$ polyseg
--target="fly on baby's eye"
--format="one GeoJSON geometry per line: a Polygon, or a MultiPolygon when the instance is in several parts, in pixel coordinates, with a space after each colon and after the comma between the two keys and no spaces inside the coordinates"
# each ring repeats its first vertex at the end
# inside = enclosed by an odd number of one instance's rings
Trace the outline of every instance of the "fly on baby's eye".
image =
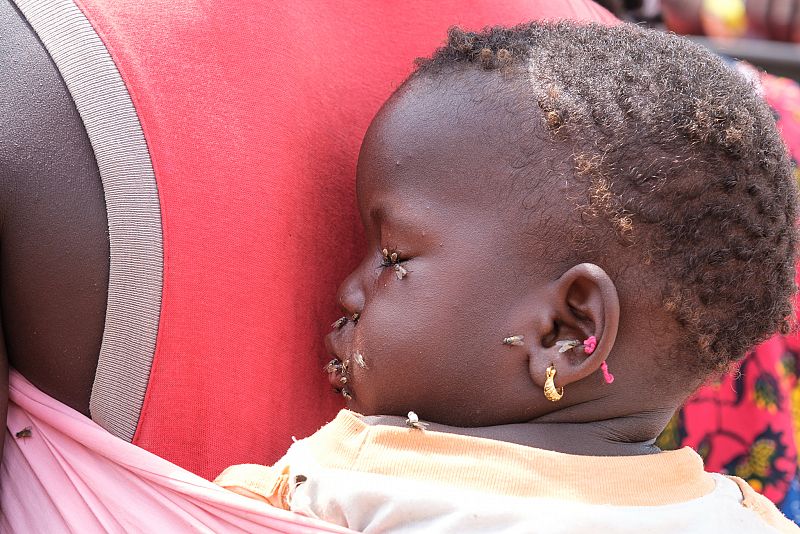
{"type": "Polygon", "coordinates": [[[382,251],[383,259],[380,266],[384,268],[392,267],[398,280],[402,280],[408,273],[407,269],[400,264],[405,260],[400,258],[399,254],[394,251],[390,252],[386,247],[382,251]]]}

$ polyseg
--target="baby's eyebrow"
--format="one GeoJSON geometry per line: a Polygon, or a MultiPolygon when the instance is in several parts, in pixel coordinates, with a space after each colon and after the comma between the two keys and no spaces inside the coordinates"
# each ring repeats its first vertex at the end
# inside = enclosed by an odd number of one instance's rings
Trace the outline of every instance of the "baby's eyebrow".
{"type": "Polygon", "coordinates": [[[388,224],[393,228],[411,232],[417,232],[421,230],[420,223],[420,218],[411,213],[394,209],[390,206],[380,205],[370,209],[370,219],[373,224],[379,226],[388,224]]]}

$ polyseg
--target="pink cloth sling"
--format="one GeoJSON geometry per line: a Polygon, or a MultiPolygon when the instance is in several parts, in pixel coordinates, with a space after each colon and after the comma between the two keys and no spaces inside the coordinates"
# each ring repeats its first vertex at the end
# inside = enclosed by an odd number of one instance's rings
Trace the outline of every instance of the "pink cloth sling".
{"type": "Polygon", "coordinates": [[[351,532],[343,528],[302,517],[232,493],[155,455],[112,435],[81,414],[46,395],[31,384],[15,370],[11,370],[9,380],[10,398],[0,483],[0,531],[4,533],[103,532],[218,532],[351,532]]]}

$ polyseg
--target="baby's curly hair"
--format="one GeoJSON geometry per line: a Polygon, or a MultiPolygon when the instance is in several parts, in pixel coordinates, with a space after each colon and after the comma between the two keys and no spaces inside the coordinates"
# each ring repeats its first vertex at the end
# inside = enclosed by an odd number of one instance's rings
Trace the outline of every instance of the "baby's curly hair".
{"type": "Polygon", "coordinates": [[[544,126],[555,142],[565,144],[572,153],[574,179],[585,187],[585,197],[577,202],[584,234],[580,242],[619,247],[629,267],[632,260],[654,272],[664,307],[688,334],[679,349],[698,353],[696,363],[684,362],[695,374],[721,371],[775,331],[788,332],[794,291],[796,192],[791,165],[771,113],[752,83],[704,49],[681,37],[624,24],[613,27],[567,23],[532,23],[510,28],[490,28],[476,34],[452,27],[447,42],[428,59],[419,60],[413,78],[468,68],[496,70],[511,79],[524,80],[524,98],[539,105],[544,126]]]}

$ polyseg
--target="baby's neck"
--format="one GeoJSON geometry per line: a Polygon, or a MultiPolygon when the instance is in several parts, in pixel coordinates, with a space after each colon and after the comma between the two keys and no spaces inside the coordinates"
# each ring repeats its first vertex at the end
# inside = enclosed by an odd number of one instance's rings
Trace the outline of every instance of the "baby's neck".
{"type": "MultiPolygon", "coordinates": [[[[551,423],[535,422],[471,428],[455,427],[433,423],[428,425],[426,430],[490,439],[569,454],[604,456],[627,456],[657,453],[661,451],[654,445],[655,437],[643,440],[641,421],[633,417],[627,417],[599,421],[580,423],[551,423]]],[[[361,419],[366,423],[372,425],[406,426],[406,418],[397,416],[382,416],[366,416],[361,419]]],[[[657,430],[649,433],[657,435],[657,430]]]]}

